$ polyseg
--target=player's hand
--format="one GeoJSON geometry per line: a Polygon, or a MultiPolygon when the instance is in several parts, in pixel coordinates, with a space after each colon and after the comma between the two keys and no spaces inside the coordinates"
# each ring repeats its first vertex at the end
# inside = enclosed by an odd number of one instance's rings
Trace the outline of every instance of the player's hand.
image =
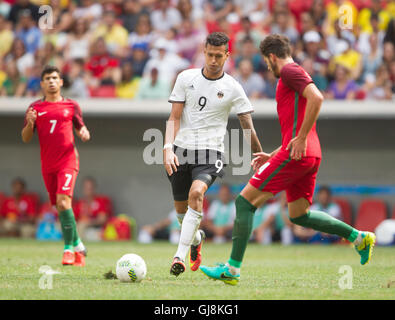
{"type": "Polygon", "coordinates": [[[172,149],[164,149],[164,165],[167,172],[170,177],[173,173],[173,172],[177,172],[177,166],[179,166],[179,162],[178,158],[172,149]]]}
{"type": "Polygon", "coordinates": [[[85,126],[81,128],[79,132],[80,139],[84,142],[88,141],[89,139],[90,141],[90,133],[88,129],[85,126]]]}
{"type": "Polygon", "coordinates": [[[35,122],[37,118],[37,111],[32,108],[29,108],[29,109],[26,115],[26,119],[27,123],[31,126],[34,126],[35,122]]]}
{"type": "Polygon", "coordinates": [[[291,151],[290,154],[291,159],[296,160],[301,160],[303,156],[304,157],[306,156],[307,144],[307,139],[303,138],[301,138],[297,136],[290,141],[286,149],[291,151]]]}
{"type": "Polygon", "coordinates": [[[251,166],[252,166],[254,171],[261,167],[261,166],[271,158],[271,154],[270,154],[263,152],[259,152],[257,153],[253,153],[253,156],[256,158],[253,158],[251,162],[251,166]]]}

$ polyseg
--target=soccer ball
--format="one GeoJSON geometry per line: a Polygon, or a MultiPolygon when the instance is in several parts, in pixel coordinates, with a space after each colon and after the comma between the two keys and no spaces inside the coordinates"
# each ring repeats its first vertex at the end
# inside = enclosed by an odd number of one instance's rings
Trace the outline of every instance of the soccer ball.
{"type": "Polygon", "coordinates": [[[145,278],[147,271],[146,263],[139,255],[135,254],[126,254],[120,258],[117,262],[116,267],[116,275],[118,279],[122,282],[139,282],[145,278]]]}

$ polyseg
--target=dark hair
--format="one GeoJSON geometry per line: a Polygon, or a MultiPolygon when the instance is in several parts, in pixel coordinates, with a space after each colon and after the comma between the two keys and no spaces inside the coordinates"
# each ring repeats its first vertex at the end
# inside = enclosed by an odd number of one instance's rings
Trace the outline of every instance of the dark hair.
{"type": "Polygon", "coordinates": [[[324,185],[320,186],[320,187],[318,191],[318,193],[323,192],[325,192],[330,195],[332,194],[330,187],[325,185],[324,185]]]}
{"type": "Polygon", "coordinates": [[[97,187],[97,183],[96,179],[92,176],[85,176],[83,180],[83,183],[87,182],[91,182],[94,186],[95,187],[97,187]]]}
{"type": "Polygon", "coordinates": [[[277,34],[267,35],[266,37],[260,44],[260,50],[263,56],[267,57],[271,54],[275,55],[279,58],[283,59],[288,57],[291,56],[291,46],[288,37],[281,35],[277,34]]]}
{"type": "Polygon", "coordinates": [[[229,38],[225,33],[221,32],[213,32],[207,36],[205,46],[209,45],[207,44],[214,46],[220,46],[225,45],[226,47],[226,51],[228,51],[228,46],[229,38]]]}
{"type": "Polygon", "coordinates": [[[60,78],[62,78],[60,71],[56,66],[46,65],[48,66],[45,66],[41,74],[41,80],[43,80],[45,75],[48,74],[50,74],[54,72],[57,72],[60,78]]]}
{"type": "Polygon", "coordinates": [[[17,177],[13,179],[11,183],[11,185],[18,184],[22,185],[23,189],[24,188],[26,187],[26,183],[24,179],[20,177],[17,177]]]}

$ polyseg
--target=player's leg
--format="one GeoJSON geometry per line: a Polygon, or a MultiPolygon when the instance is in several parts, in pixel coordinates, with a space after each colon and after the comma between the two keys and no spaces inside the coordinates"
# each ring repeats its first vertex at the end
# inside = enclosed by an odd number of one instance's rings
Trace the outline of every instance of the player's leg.
{"type": "MultiPolygon", "coordinates": [[[[191,255],[194,261],[200,265],[200,247],[203,235],[202,232],[198,231],[203,214],[203,201],[204,195],[208,188],[207,182],[198,179],[193,181],[188,194],[188,205],[186,213],[182,221],[180,237],[178,248],[174,258],[177,258],[184,262],[189,250],[194,251],[191,255]]],[[[197,270],[198,266],[194,268],[194,262],[192,265],[192,270],[197,270]]]]}
{"type": "Polygon", "coordinates": [[[234,224],[232,235],[232,249],[230,258],[226,264],[222,264],[213,268],[202,266],[200,268],[206,275],[215,280],[221,280],[228,284],[234,285],[238,283],[240,276],[240,270],[247,245],[252,233],[254,214],[257,208],[261,206],[268,200],[273,197],[273,193],[262,191],[248,183],[236,199],[236,217],[234,224]]]}
{"type": "Polygon", "coordinates": [[[337,219],[322,211],[316,210],[308,210],[312,202],[316,179],[316,177],[320,163],[320,159],[308,158],[302,161],[306,163],[311,162],[312,166],[312,170],[287,189],[287,195],[290,221],[298,225],[318,231],[342,237],[353,243],[357,251],[361,256],[361,264],[365,264],[370,261],[375,240],[375,234],[368,232],[361,232],[342,221],[337,219]]]}
{"type": "Polygon", "coordinates": [[[63,194],[56,194],[56,207],[59,214],[59,218],[61,226],[64,243],[64,251],[62,263],[64,265],[73,265],[75,261],[74,249],[73,245],[74,233],[76,226],[75,222],[74,215],[71,208],[71,197],[63,194]]]}
{"type": "Polygon", "coordinates": [[[275,156],[262,166],[252,177],[249,182],[236,199],[236,217],[234,224],[232,235],[232,249],[230,258],[226,264],[219,265],[218,267],[211,267],[201,266],[200,269],[209,277],[216,280],[221,280],[226,283],[234,285],[238,283],[240,276],[240,271],[245,251],[253,229],[253,219],[256,208],[262,205],[280,191],[285,190],[295,175],[290,164],[291,161],[289,157],[288,152],[280,151],[275,156]]]}
{"type": "Polygon", "coordinates": [[[290,221],[295,224],[318,231],[334,235],[337,235],[346,239],[354,244],[357,251],[361,257],[361,264],[363,265],[370,261],[375,240],[375,234],[368,232],[362,232],[322,211],[316,210],[309,210],[310,204],[308,200],[303,197],[288,204],[289,209],[290,221]]]}
{"type": "Polygon", "coordinates": [[[79,266],[84,266],[85,264],[86,249],[79,236],[72,206],[72,201],[73,193],[78,172],[72,169],[65,169],[57,174],[57,181],[56,206],[59,213],[59,217],[65,242],[65,251],[73,252],[75,257],[74,265],[79,266]]]}

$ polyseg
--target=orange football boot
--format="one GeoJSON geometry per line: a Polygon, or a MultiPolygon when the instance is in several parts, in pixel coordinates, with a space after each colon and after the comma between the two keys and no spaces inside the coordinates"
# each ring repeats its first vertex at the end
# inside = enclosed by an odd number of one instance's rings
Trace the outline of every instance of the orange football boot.
{"type": "Polygon", "coordinates": [[[74,252],[68,251],[64,251],[63,255],[62,264],[65,265],[73,265],[75,261],[75,257],[74,252]]]}
{"type": "Polygon", "coordinates": [[[73,265],[76,266],[84,267],[85,265],[85,256],[84,251],[78,252],[77,250],[75,253],[75,260],[73,265]]]}
{"type": "Polygon", "coordinates": [[[191,247],[189,255],[189,260],[190,268],[193,272],[194,271],[198,270],[202,260],[201,253],[202,244],[205,238],[205,234],[203,230],[199,230],[198,232],[200,232],[201,236],[201,241],[198,246],[191,245],[191,247]]]}

